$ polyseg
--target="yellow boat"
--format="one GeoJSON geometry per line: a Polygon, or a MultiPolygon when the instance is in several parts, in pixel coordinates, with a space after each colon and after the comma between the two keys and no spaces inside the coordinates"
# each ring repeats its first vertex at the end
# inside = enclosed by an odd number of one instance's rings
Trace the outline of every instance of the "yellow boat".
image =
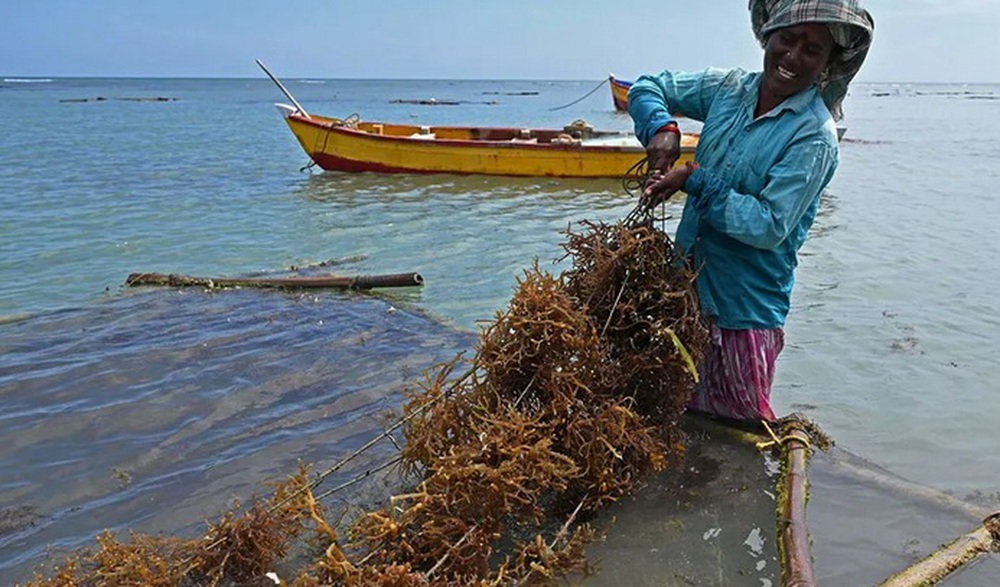
{"type": "MultiPolygon", "coordinates": [[[[646,155],[635,135],[619,131],[598,131],[580,119],[561,129],[545,129],[489,127],[423,126],[364,121],[353,117],[342,119],[309,114],[259,59],[255,62],[294,105],[275,104],[308,157],[323,169],[333,171],[399,173],[440,173],[581,178],[621,178],[634,170],[646,155]]],[[[699,136],[691,134],[682,136],[680,162],[692,161],[699,136]]]]}
{"type": "MultiPolygon", "coordinates": [[[[524,176],[620,178],[646,155],[634,134],[617,131],[597,131],[581,120],[560,129],[445,126],[423,126],[333,118],[304,113],[298,108],[284,104],[276,104],[302,148],[317,165],[328,171],[373,171],[383,173],[447,173],[524,176]]],[[[681,139],[681,162],[692,160],[699,136],[688,134],[681,139]]]]}
{"type": "MultiPolygon", "coordinates": [[[[620,178],[645,156],[644,150],[634,135],[626,132],[596,130],[580,120],[561,129],[541,129],[489,127],[424,126],[332,118],[306,113],[299,107],[276,104],[292,132],[308,156],[322,169],[355,172],[408,173],[439,173],[590,178],[620,178]]],[[[692,160],[698,137],[694,135],[683,135],[681,162],[692,160]]]]}

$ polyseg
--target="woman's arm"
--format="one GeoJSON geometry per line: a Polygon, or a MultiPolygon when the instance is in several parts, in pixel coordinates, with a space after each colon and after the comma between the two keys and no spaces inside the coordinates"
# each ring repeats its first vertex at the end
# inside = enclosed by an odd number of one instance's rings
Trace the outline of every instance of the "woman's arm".
{"type": "Polygon", "coordinates": [[[717,91],[730,76],[737,76],[744,73],[740,70],[725,70],[710,68],[703,71],[690,73],[665,71],[657,75],[644,75],[634,82],[629,91],[628,102],[629,112],[634,121],[636,135],[645,147],[653,135],[676,116],[685,116],[702,122],[706,116],[717,91]]]}
{"type": "Polygon", "coordinates": [[[792,144],[783,156],[767,173],[765,186],[759,197],[741,193],[729,188],[709,170],[701,168],[693,172],[684,184],[684,188],[703,220],[720,232],[756,248],[771,249],[778,247],[792,231],[832,177],[838,164],[837,146],[821,140],[811,139],[792,144]]]}

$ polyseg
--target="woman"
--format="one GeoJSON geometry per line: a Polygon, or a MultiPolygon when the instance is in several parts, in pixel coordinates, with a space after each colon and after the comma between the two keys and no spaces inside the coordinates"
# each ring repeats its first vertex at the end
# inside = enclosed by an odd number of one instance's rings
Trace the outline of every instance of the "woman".
{"type": "Polygon", "coordinates": [[[645,145],[652,172],[641,199],[652,207],[682,189],[688,195],[677,231],[677,241],[699,271],[697,285],[702,312],[712,324],[712,345],[699,369],[701,377],[688,409],[743,421],[774,420],[770,397],[775,361],[784,344],[783,326],[788,312],[798,252],[816,215],[820,194],[836,171],[839,159],[835,122],[841,118],[840,106],[849,84],[865,59],[875,26],[871,16],[854,0],[750,0],[753,31],[765,49],[762,72],[710,69],[695,73],[664,72],[640,77],[629,90],[628,104],[638,137],[645,145]],[[694,164],[673,167],[680,153],[679,132],[674,117],[682,115],[704,122],[694,164]]]}

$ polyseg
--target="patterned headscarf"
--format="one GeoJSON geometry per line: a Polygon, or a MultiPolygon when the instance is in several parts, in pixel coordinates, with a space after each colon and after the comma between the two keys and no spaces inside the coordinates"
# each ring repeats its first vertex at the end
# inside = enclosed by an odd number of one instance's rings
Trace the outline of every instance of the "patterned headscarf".
{"type": "Polygon", "coordinates": [[[829,66],[826,73],[818,82],[821,96],[836,121],[843,118],[841,106],[850,82],[858,72],[865,59],[873,37],[874,22],[870,14],[855,0],[748,0],[754,34],[763,46],[769,33],[781,28],[808,23],[821,23],[827,25],[835,42],[840,48],[840,54],[829,66]]]}

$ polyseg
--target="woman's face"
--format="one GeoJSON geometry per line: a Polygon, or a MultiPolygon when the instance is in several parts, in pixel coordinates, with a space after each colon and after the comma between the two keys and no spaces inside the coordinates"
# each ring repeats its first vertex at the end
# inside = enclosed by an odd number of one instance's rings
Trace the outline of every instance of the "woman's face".
{"type": "Polygon", "coordinates": [[[817,23],[808,23],[779,29],[769,35],[765,46],[764,65],[764,88],[776,98],[783,99],[795,94],[815,83],[828,63],[834,44],[830,31],[826,25],[817,23]]]}

